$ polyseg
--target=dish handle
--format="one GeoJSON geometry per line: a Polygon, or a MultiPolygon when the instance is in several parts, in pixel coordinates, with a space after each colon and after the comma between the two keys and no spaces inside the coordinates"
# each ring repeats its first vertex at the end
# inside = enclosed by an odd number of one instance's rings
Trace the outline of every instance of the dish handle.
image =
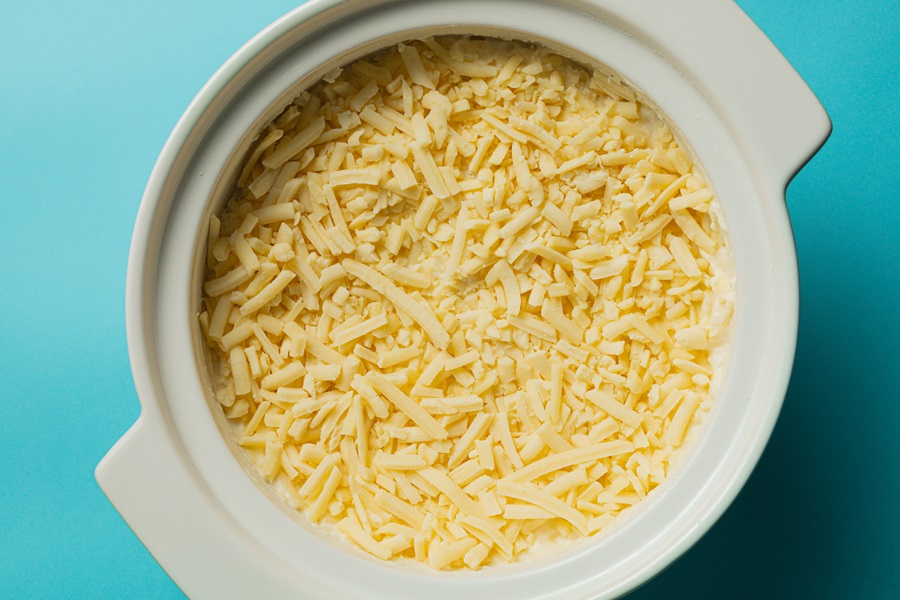
{"type": "Polygon", "coordinates": [[[129,429],[100,462],[95,471],[96,480],[112,504],[161,566],[189,597],[238,598],[252,597],[259,593],[255,577],[247,577],[251,573],[272,575],[262,580],[285,581],[284,573],[274,573],[287,567],[243,530],[231,524],[228,516],[209,491],[199,485],[190,465],[170,436],[162,416],[145,407],[137,422],[129,429]]]}
{"type": "Polygon", "coordinates": [[[678,62],[678,67],[719,106],[729,108],[719,113],[729,115],[727,124],[758,168],[757,174],[773,184],[784,187],[825,142],[831,133],[832,125],[827,113],[811,89],[759,27],[732,0],[693,0],[687,3],[650,0],[633,0],[644,7],[634,13],[653,14],[655,18],[632,21],[632,26],[655,40],[669,40],[671,56],[678,62]],[[679,34],[673,43],[672,27],[677,27],[679,34]]]}

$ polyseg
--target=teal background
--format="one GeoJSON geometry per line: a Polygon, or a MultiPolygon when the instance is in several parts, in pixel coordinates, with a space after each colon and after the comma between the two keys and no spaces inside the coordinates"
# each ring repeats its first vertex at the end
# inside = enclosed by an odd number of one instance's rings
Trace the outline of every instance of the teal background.
{"type": "MultiPolygon", "coordinates": [[[[138,416],[139,406],[130,376],[124,326],[124,286],[130,234],[144,185],[164,141],[193,96],[224,60],[260,29],[296,5],[288,0],[161,0],[146,2],[32,0],[25,2],[4,1],[0,10],[0,441],[0,598],[176,598],[182,595],[103,497],[92,476],[96,463],[138,416]]],[[[798,353],[784,410],[762,460],[737,500],[706,536],[678,562],[631,597],[636,598],[900,598],[900,392],[900,322],[896,300],[900,292],[900,200],[898,196],[900,7],[891,1],[797,0],[786,2],[743,0],[739,3],[776,44],[821,99],[835,124],[831,139],[790,185],[787,196],[799,253],[802,297],[798,353]]]]}

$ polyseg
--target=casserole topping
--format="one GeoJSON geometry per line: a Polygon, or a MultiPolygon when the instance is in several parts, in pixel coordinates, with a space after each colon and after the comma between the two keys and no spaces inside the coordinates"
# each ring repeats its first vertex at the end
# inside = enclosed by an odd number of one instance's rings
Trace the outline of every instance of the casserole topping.
{"type": "Polygon", "coordinates": [[[664,122],[618,78],[559,57],[546,48],[499,40],[452,37],[402,43],[331,73],[291,104],[260,134],[223,212],[211,220],[200,322],[210,349],[216,398],[235,427],[237,439],[268,482],[276,482],[289,504],[313,521],[334,525],[359,547],[381,559],[410,558],[438,569],[472,567],[515,559],[541,539],[576,538],[598,532],[665,480],[676,451],[709,407],[720,369],[711,357],[722,348],[732,308],[730,259],[714,195],[664,122]]]}

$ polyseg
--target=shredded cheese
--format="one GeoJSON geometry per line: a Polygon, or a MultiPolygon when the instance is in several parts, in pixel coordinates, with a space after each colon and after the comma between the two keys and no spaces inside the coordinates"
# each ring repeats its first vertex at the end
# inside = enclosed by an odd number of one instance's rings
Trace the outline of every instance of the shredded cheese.
{"type": "Polygon", "coordinates": [[[437,569],[477,568],[519,559],[538,537],[561,540],[594,534],[650,494],[669,473],[677,453],[708,411],[719,370],[711,355],[732,311],[723,259],[729,259],[715,196],[667,126],[618,79],[564,59],[543,48],[496,40],[452,37],[402,43],[335,71],[305,92],[261,133],[222,213],[211,219],[200,322],[207,337],[217,402],[235,426],[235,440],[290,504],[314,522],[335,527],[354,545],[379,559],[416,560],[437,569]]]}

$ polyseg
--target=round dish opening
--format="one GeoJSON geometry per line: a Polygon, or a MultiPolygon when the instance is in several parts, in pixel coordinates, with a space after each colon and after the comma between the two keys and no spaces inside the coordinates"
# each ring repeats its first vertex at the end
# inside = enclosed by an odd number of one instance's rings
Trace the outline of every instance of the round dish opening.
{"type": "MultiPolygon", "coordinates": [[[[204,259],[207,254],[205,228],[209,215],[221,213],[221,206],[228,197],[251,145],[264,125],[271,121],[300,92],[336,66],[342,66],[403,40],[414,39],[434,30],[420,30],[413,32],[396,33],[345,52],[318,67],[316,71],[299,80],[270,103],[257,119],[254,128],[249,129],[231,154],[215,184],[205,211],[205,218],[195,245],[192,278],[192,305],[197,313],[200,303],[200,284],[204,268],[204,259]]],[[[210,410],[232,454],[255,483],[271,500],[303,526],[322,535],[320,526],[309,524],[308,520],[285,504],[283,498],[261,479],[257,471],[234,441],[234,436],[230,434],[230,427],[215,400],[209,374],[210,370],[209,355],[196,319],[192,329],[193,346],[210,410]]],[[[621,76],[611,69],[582,53],[562,44],[522,33],[484,27],[474,29],[476,35],[494,38],[519,40],[545,46],[574,61],[621,76]]],[[[593,546],[613,533],[616,527],[612,526],[593,536],[565,544],[542,556],[526,556],[524,560],[528,568],[539,568],[544,564],[551,564],[579,551],[586,545],[593,546]]],[[[702,172],[702,164],[674,121],[670,118],[645,94],[629,82],[630,86],[639,92],[641,101],[662,116],[676,135],[682,147],[690,151],[702,172]]],[[[700,427],[693,428],[693,437],[704,436],[714,416],[709,414],[700,427]]],[[[629,512],[637,512],[663,492],[665,488],[654,491],[629,512]]],[[[699,444],[699,440],[690,440],[683,448],[689,458],[699,444]]],[[[719,384],[725,377],[727,367],[718,366],[719,384]]],[[[349,544],[338,542],[342,549],[350,548],[349,544]]],[[[720,234],[728,244],[726,230],[720,234]]],[[[713,413],[719,403],[713,398],[713,413]]],[[[617,519],[616,526],[622,518],[633,518],[625,515],[617,519]]],[[[504,565],[499,570],[515,567],[504,565]]],[[[711,189],[715,182],[708,179],[711,189]]],[[[672,478],[671,473],[662,487],[672,478]]],[[[472,33],[474,28],[465,28],[472,33]]]]}

